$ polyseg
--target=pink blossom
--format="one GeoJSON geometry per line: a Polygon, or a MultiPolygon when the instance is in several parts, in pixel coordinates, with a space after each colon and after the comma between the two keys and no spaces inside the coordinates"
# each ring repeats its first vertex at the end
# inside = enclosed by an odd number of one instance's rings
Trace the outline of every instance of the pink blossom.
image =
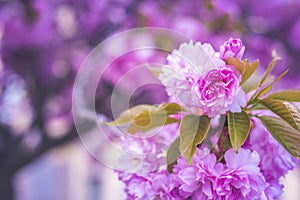
{"type": "Polygon", "coordinates": [[[224,154],[225,164],[218,162],[216,157],[207,147],[198,148],[193,158],[193,164],[189,166],[184,157],[180,157],[173,169],[173,173],[169,174],[166,170],[160,170],[143,173],[135,173],[119,172],[119,179],[125,183],[125,191],[127,195],[127,199],[152,199],[173,200],[190,199],[194,200],[209,199],[229,200],[234,199],[276,199],[282,194],[282,187],[276,179],[270,180],[265,179],[264,175],[261,171],[260,164],[260,155],[255,151],[251,151],[250,149],[240,148],[237,154],[231,148],[224,154]]]}
{"type": "Polygon", "coordinates": [[[265,179],[258,166],[260,160],[257,152],[251,152],[248,150],[240,148],[237,154],[233,149],[228,150],[225,154],[225,158],[227,169],[223,171],[221,175],[216,179],[216,188],[217,194],[225,199],[231,200],[232,199],[260,199],[266,186],[265,185],[265,179]]]}
{"type": "Polygon", "coordinates": [[[173,172],[176,176],[175,177],[175,181],[179,183],[180,187],[179,188],[179,193],[182,197],[186,199],[190,197],[193,199],[215,199],[216,195],[215,186],[215,181],[218,176],[223,170],[223,163],[217,163],[216,156],[210,153],[209,149],[204,148],[202,149],[197,149],[195,156],[193,158],[193,165],[191,166],[187,163],[185,159],[182,157],[177,161],[177,165],[174,166],[173,172]]]}
{"type": "Polygon", "coordinates": [[[184,43],[180,45],[179,49],[173,50],[171,54],[167,58],[169,67],[170,66],[175,69],[182,70],[180,71],[186,78],[188,74],[196,77],[205,75],[209,70],[215,69],[219,66],[224,65],[224,61],[219,58],[217,53],[210,44],[206,43],[194,42],[190,41],[189,43],[184,43]]]}
{"type": "Polygon", "coordinates": [[[239,85],[239,81],[237,77],[232,69],[228,67],[223,67],[223,68],[211,70],[203,77],[199,79],[197,83],[192,87],[199,98],[200,106],[203,110],[209,117],[213,117],[220,114],[225,114],[225,112],[229,110],[229,108],[233,102],[238,90],[239,85]]]}
{"type": "Polygon", "coordinates": [[[178,192],[183,199],[221,199],[219,200],[228,199],[260,199],[261,196],[265,195],[264,190],[266,186],[265,180],[263,175],[260,171],[259,164],[260,159],[258,153],[245,149],[240,148],[238,153],[235,153],[232,148],[226,152],[224,157],[225,157],[226,164],[218,163],[214,154],[210,153],[209,149],[204,148],[202,149],[197,149],[195,156],[193,158],[193,166],[189,165],[183,157],[179,158],[177,165],[174,166],[173,173],[175,177],[174,181],[178,184],[178,192]]]}
{"type": "Polygon", "coordinates": [[[168,173],[166,169],[161,171],[157,171],[148,173],[138,173],[132,174],[125,172],[119,172],[119,179],[123,181],[126,185],[125,190],[128,200],[134,199],[135,200],[153,199],[170,200],[178,199],[178,195],[175,194],[174,189],[177,183],[177,182],[173,180],[173,175],[168,173]]]}
{"type": "Polygon", "coordinates": [[[220,58],[224,60],[225,60],[230,57],[240,58],[241,59],[244,53],[245,49],[245,47],[242,42],[239,38],[231,38],[225,42],[224,43],[224,44],[220,46],[220,58]]]}
{"type": "Polygon", "coordinates": [[[156,170],[165,165],[165,158],[159,155],[162,153],[162,149],[166,146],[170,145],[179,134],[178,129],[178,124],[169,124],[159,129],[155,135],[150,135],[149,137],[145,137],[148,133],[136,133],[134,136],[130,135],[124,135],[120,137],[120,146],[124,153],[120,156],[119,161],[121,170],[133,172],[139,172],[152,171],[156,170]]]}
{"type": "Polygon", "coordinates": [[[123,151],[124,151],[123,156],[122,154],[118,162],[122,163],[120,166],[122,170],[127,171],[135,172],[148,171],[152,171],[157,169],[162,165],[164,164],[164,159],[158,157],[158,154],[161,153],[161,147],[160,143],[153,138],[140,138],[126,135],[121,137],[121,141],[120,145],[123,151]]]}
{"type": "Polygon", "coordinates": [[[274,200],[275,200],[279,198],[283,192],[283,185],[279,184],[279,180],[274,180],[270,181],[266,181],[266,187],[263,193],[262,197],[264,197],[261,199],[274,200]]]}
{"type": "Polygon", "coordinates": [[[192,108],[199,107],[199,104],[197,98],[193,92],[191,92],[191,87],[200,77],[204,76],[211,70],[216,69],[220,66],[224,66],[225,62],[218,57],[218,53],[214,50],[210,44],[205,43],[203,44],[199,42],[195,43],[191,41],[192,42],[181,44],[179,48],[172,51],[172,52],[167,58],[168,64],[162,67],[162,73],[158,76],[164,86],[166,87],[167,92],[172,99],[186,107],[189,111],[192,108]]]}

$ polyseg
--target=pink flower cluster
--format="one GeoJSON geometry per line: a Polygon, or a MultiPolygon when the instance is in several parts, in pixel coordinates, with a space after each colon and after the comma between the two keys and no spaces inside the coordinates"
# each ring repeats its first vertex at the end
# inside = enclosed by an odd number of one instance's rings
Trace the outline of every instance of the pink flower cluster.
{"type": "MultiPolygon", "coordinates": [[[[240,93],[239,83],[240,81],[240,74],[231,66],[226,65],[226,58],[231,57],[242,58],[245,48],[240,39],[233,39],[231,38],[220,47],[220,52],[216,52],[211,45],[206,43],[202,44],[198,42],[196,43],[191,42],[182,44],[178,50],[174,50],[168,57],[168,65],[166,65],[162,68],[162,72],[159,77],[161,81],[166,87],[166,89],[171,98],[184,105],[188,108],[192,107],[201,108],[209,117],[214,117],[220,114],[225,114],[226,111],[231,110],[232,106],[236,101],[239,106],[245,106],[245,95],[240,93]]],[[[240,107],[235,106],[234,112],[240,111],[240,107]]]]}
{"type": "MultiPolygon", "coordinates": [[[[125,191],[128,199],[135,199],[142,200],[146,199],[177,200],[187,199],[196,200],[208,199],[219,200],[247,199],[268,200],[278,199],[282,192],[283,186],[279,183],[279,179],[296,166],[298,161],[292,156],[265,130],[260,122],[255,120],[254,125],[247,140],[237,153],[232,149],[225,151],[223,159],[221,150],[216,146],[214,153],[203,144],[197,147],[196,152],[192,159],[193,164],[189,165],[183,156],[179,157],[171,173],[162,167],[165,163],[165,152],[163,147],[172,142],[179,134],[179,127],[171,125],[164,126],[160,135],[146,138],[124,137],[121,143],[123,149],[132,154],[123,164],[131,159],[133,164],[144,173],[137,173],[119,172],[119,179],[125,183],[125,191]],[[138,160],[140,164],[134,163],[138,160]]],[[[231,38],[220,47],[217,53],[210,44],[192,43],[184,43],[167,57],[168,64],[163,67],[159,78],[165,86],[171,101],[177,101],[188,110],[194,112],[201,112],[209,116],[214,121],[218,121],[218,117],[228,111],[239,112],[246,103],[246,95],[240,87],[241,74],[233,67],[225,63],[228,58],[233,57],[241,59],[245,50],[241,40],[231,38]]]]}
{"type": "Polygon", "coordinates": [[[209,149],[203,148],[205,149],[198,149],[196,155],[193,159],[194,163],[193,166],[189,166],[183,158],[179,159],[177,164],[174,169],[174,173],[178,174],[177,179],[179,183],[179,192],[184,199],[192,198],[193,199],[260,199],[265,188],[265,180],[258,166],[259,162],[259,155],[255,152],[250,152],[250,150],[244,149],[240,149],[238,153],[235,153],[232,148],[225,153],[225,158],[226,164],[221,163],[217,163],[215,155],[210,153],[209,149]]]}
{"type": "Polygon", "coordinates": [[[124,136],[122,137],[121,138],[121,143],[120,145],[122,149],[126,152],[126,154],[120,158],[120,163],[122,163],[121,167],[123,167],[121,169],[125,171],[152,171],[158,169],[164,163],[164,159],[162,158],[158,158],[158,154],[161,153],[161,145],[158,141],[153,138],[141,138],[129,136],[124,136]]]}
{"type": "Polygon", "coordinates": [[[206,147],[197,148],[196,153],[193,158],[193,165],[189,165],[183,156],[179,158],[171,173],[162,167],[165,163],[165,156],[159,156],[162,152],[162,144],[171,139],[178,136],[178,132],[173,131],[179,127],[166,126],[162,133],[168,137],[164,138],[155,136],[146,138],[131,137],[127,136],[122,138],[121,145],[123,149],[132,154],[127,160],[120,160],[123,165],[141,172],[132,173],[123,171],[118,171],[120,180],[125,184],[125,191],[129,200],[135,199],[140,200],[150,199],[175,200],[190,199],[194,200],[211,199],[223,200],[240,199],[256,199],[267,200],[278,199],[281,195],[283,186],[279,182],[279,178],[283,176],[290,170],[294,168],[299,161],[288,153],[263,129],[259,127],[263,127],[255,121],[255,128],[250,134],[250,138],[242,148],[236,153],[231,149],[227,150],[224,156],[224,162],[217,162],[217,157],[206,147]],[[135,165],[130,167],[129,163],[135,165]]]}
{"type": "Polygon", "coordinates": [[[236,153],[231,149],[226,152],[224,157],[226,164],[217,161],[216,156],[210,152],[207,148],[198,149],[193,159],[193,164],[191,167],[183,157],[179,158],[177,164],[174,166],[173,173],[169,174],[166,170],[155,171],[147,173],[136,173],[132,174],[123,172],[119,172],[119,179],[126,184],[125,191],[127,195],[127,199],[136,199],[140,200],[149,199],[175,200],[188,199],[196,200],[209,199],[225,200],[238,199],[276,199],[280,196],[282,188],[280,185],[272,182],[267,182],[264,175],[261,171],[260,166],[260,156],[257,152],[242,148],[236,153]]]}
{"type": "Polygon", "coordinates": [[[119,172],[119,179],[126,184],[125,191],[127,195],[127,200],[145,200],[147,199],[152,200],[157,199],[166,200],[175,199],[172,196],[173,190],[176,186],[177,183],[173,179],[174,176],[169,174],[166,170],[158,172],[140,173],[130,174],[123,172],[119,172]]]}
{"type": "Polygon", "coordinates": [[[137,133],[133,136],[134,135],[124,135],[120,137],[120,146],[125,154],[119,157],[119,162],[122,163],[119,167],[119,169],[128,172],[145,172],[154,171],[165,165],[165,157],[161,156],[163,152],[162,150],[166,147],[170,145],[179,134],[179,129],[177,124],[172,124],[164,126],[158,130],[158,134],[152,135],[145,137],[145,133],[137,133]]]}
{"type": "Polygon", "coordinates": [[[167,137],[163,138],[159,136],[145,138],[131,137],[128,136],[122,137],[121,147],[132,155],[127,158],[122,158],[120,161],[124,167],[145,172],[138,172],[134,173],[118,171],[120,180],[125,184],[125,191],[129,200],[134,199],[140,200],[149,199],[175,200],[188,199],[196,200],[207,199],[218,199],[223,200],[230,199],[256,199],[267,200],[278,199],[282,193],[283,186],[279,183],[279,179],[296,166],[298,161],[284,150],[262,127],[257,120],[255,123],[255,128],[250,134],[250,138],[242,148],[236,153],[231,149],[227,150],[224,156],[224,162],[217,162],[217,157],[207,147],[198,148],[194,157],[192,166],[187,163],[184,157],[180,157],[173,169],[173,173],[169,174],[166,169],[161,169],[161,166],[165,164],[165,156],[160,156],[163,144],[178,135],[175,130],[179,127],[166,126],[163,132],[167,137]]]}

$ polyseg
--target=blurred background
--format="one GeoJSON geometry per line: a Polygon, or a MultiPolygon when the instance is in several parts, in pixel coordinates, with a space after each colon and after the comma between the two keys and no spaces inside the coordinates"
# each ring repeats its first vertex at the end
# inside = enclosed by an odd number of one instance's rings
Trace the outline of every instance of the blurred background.
{"type": "MultiPolygon", "coordinates": [[[[94,47],[113,34],[137,27],[165,27],[182,32],[195,40],[212,43],[216,48],[230,37],[241,37],[246,47],[246,58],[260,58],[262,70],[271,59],[271,52],[274,48],[282,58],[273,72],[278,73],[289,67],[289,73],[276,88],[300,88],[300,0],[267,0],[253,1],[233,0],[229,1],[215,0],[193,0],[189,1],[179,0],[69,0],[0,0],[0,133],[0,199],[35,200],[109,200],[124,199],[122,184],[117,181],[117,177],[111,169],[107,168],[90,156],[78,139],[72,115],[72,89],[77,71],[85,58],[94,47]]],[[[111,119],[110,98],[115,84],[122,75],[139,63],[146,63],[154,60],[163,63],[166,55],[156,53],[146,56],[133,52],[113,62],[100,82],[96,95],[96,109],[99,114],[111,119]]],[[[143,87],[136,91],[131,99],[131,106],[143,103],[153,104],[167,100],[163,88],[143,87]]],[[[300,199],[300,175],[299,167],[283,180],[285,191],[282,199],[300,199]]],[[[143,39],[153,43],[151,35],[143,39]]],[[[121,45],[116,45],[112,51],[118,51],[121,45]]],[[[126,89],[118,92],[126,94],[126,89]]],[[[160,38],[160,42],[165,42],[164,38],[160,38]]],[[[143,77],[136,75],[136,80],[143,77]]],[[[135,41],[128,41],[128,45],[135,41]]]]}

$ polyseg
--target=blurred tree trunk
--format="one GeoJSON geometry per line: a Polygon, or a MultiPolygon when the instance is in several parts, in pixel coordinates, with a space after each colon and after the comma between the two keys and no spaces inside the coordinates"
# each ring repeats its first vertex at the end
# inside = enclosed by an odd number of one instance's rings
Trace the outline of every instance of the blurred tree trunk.
{"type": "MultiPolygon", "coordinates": [[[[0,136],[4,136],[1,138],[6,138],[7,140],[5,144],[0,152],[0,200],[14,200],[15,198],[14,181],[15,176],[23,167],[32,162],[38,158],[43,155],[48,151],[58,146],[63,145],[69,142],[78,137],[75,126],[71,128],[71,130],[64,136],[60,138],[54,139],[49,138],[45,137],[40,144],[33,152],[27,151],[20,147],[20,138],[15,137],[6,127],[0,124],[0,136]]],[[[45,132],[40,134],[45,135],[45,132]]]]}
{"type": "Polygon", "coordinates": [[[14,193],[13,180],[13,176],[9,175],[6,174],[6,175],[1,172],[0,177],[0,196],[1,200],[14,200],[14,193]]]}

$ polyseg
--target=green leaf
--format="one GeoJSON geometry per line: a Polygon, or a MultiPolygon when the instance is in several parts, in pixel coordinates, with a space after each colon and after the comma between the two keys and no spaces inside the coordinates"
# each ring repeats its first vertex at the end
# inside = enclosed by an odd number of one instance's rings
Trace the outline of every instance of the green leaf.
{"type": "Polygon", "coordinates": [[[269,109],[264,106],[264,105],[257,103],[258,104],[255,104],[249,109],[254,110],[264,110],[269,109]]]}
{"type": "Polygon", "coordinates": [[[197,145],[201,143],[203,141],[207,134],[210,126],[210,120],[207,116],[187,115],[182,120],[180,124],[180,150],[190,165],[192,164],[192,158],[196,151],[196,149],[197,145]]]}
{"type": "Polygon", "coordinates": [[[255,99],[258,99],[262,96],[266,94],[272,89],[273,85],[271,84],[261,90],[257,95],[255,99]]]}
{"type": "Polygon", "coordinates": [[[180,143],[180,137],[178,137],[170,146],[168,149],[167,154],[166,160],[167,162],[167,166],[169,173],[172,173],[173,168],[176,163],[177,165],[177,160],[180,156],[181,154],[179,149],[180,143]]]}
{"type": "Polygon", "coordinates": [[[145,111],[148,111],[154,108],[153,106],[149,105],[139,105],[130,109],[123,111],[120,115],[116,120],[109,122],[104,123],[107,125],[114,126],[127,124],[133,121],[134,118],[145,111]]]}
{"type": "Polygon", "coordinates": [[[220,151],[221,152],[225,153],[228,149],[232,148],[231,142],[230,141],[228,127],[224,126],[224,127],[220,133],[219,136],[218,143],[218,147],[220,151]]]}
{"type": "Polygon", "coordinates": [[[300,102],[300,90],[288,90],[284,91],[281,91],[270,94],[268,97],[269,98],[280,100],[282,100],[292,102],[300,102]]]}
{"type": "Polygon", "coordinates": [[[242,75],[242,80],[240,84],[241,85],[243,85],[251,76],[257,69],[259,65],[259,60],[255,60],[254,62],[249,64],[247,60],[245,62],[245,70],[242,75]]]}
{"type": "Polygon", "coordinates": [[[272,51],[272,55],[273,59],[272,60],[269,64],[259,84],[259,86],[263,85],[266,80],[270,74],[272,70],[277,62],[277,61],[281,59],[277,54],[276,51],[272,51]]]}
{"type": "Polygon", "coordinates": [[[143,113],[134,119],[134,123],[131,123],[128,128],[127,131],[128,133],[133,134],[137,132],[146,132],[154,128],[155,128],[173,123],[175,123],[179,122],[179,120],[174,118],[168,117],[165,115],[160,115],[152,116],[148,113],[143,113]],[[145,116],[147,115],[148,117],[145,116]]]}
{"type": "Polygon", "coordinates": [[[172,114],[176,114],[184,110],[179,104],[175,103],[165,103],[167,104],[162,104],[159,109],[160,110],[164,110],[168,115],[172,114]]]}
{"type": "Polygon", "coordinates": [[[231,57],[230,57],[226,59],[226,64],[236,67],[238,71],[242,74],[245,70],[245,66],[243,61],[237,58],[231,57]]]}
{"type": "Polygon", "coordinates": [[[250,131],[250,119],[247,113],[243,111],[239,113],[234,113],[229,111],[228,116],[228,123],[229,135],[231,144],[235,151],[236,152],[237,152],[239,148],[243,145],[247,138],[250,131]]]}
{"type": "Polygon", "coordinates": [[[294,156],[300,160],[300,132],[297,130],[291,127],[291,126],[281,119],[275,117],[269,116],[261,116],[263,117],[259,117],[265,127],[272,135],[289,153],[294,156]]]}
{"type": "Polygon", "coordinates": [[[258,88],[259,81],[261,77],[258,74],[254,73],[246,82],[245,80],[245,84],[244,82],[242,86],[241,84],[242,89],[247,93],[253,90],[258,88]]]}
{"type": "Polygon", "coordinates": [[[270,98],[265,98],[260,101],[260,103],[276,114],[294,128],[298,130],[300,130],[300,114],[296,108],[291,104],[288,102],[274,99],[270,98]]]}
{"type": "Polygon", "coordinates": [[[277,83],[280,80],[287,74],[289,70],[286,70],[281,74],[274,80],[265,87],[259,92],[255,95],[253,99],[251,97],[251,100],[255,99],[254,100],[258,99],[265,94],[267,94],[272,88],[273,84],[277,83]]]}
{"type": "Polygon", "coordinates": [[[152,72],[154,76],[159,77],[159,74],[162,73],[161,69],[157,67],[153,67],[149,65],[147,65],[147,68],[150,69],[148,70],[152,72]]]}
{"type": "Polygon", "coordinates": [[[272,53],[273,59],[270,63],[263,76],[260,82],[259,83],[257,91],[253,94],[249,101],[248,100],[247,106],[252,104],[256,102],[256,100],[263,96],[265,94],[266,94],[272,89],[273,85],[274,84],[280,80],[284,76],[288,73],[288,70],[286,70],[282,73],[274,80],[267,84],[264,88],[260,90],[260,89],[265,82],[266,80],[273,79],[273,78],[269,76],[276,63],[280,58],[276,53],[274,50],[272,53]]]}
{"type": "Polygon", "coordinates": [[[138,115],[134,117],[133,122],[135,124],[138,126],[146,126],[150,124],[151,123],[151,119],[150,112],[147,110],[148,111],[144,111],[138,115]]]}
{"type": "Polygon", "coordinates": [[[176,114],[182,111],[183,109],[179,104],[175,103],[166,103],[156,107],[154,107],[150,110],[146,110],[142,112],[133,118],[132,122],[129,126],[127,130],[129,133],[133,134],[136,132],[145,132],[151,129],[161,126],[169,124],[178,122],[178,120],[169,116],[169,115],[176,114]]]}
{"type": "Polygon", "coordinates": [[[268,85],[272,85],[276,83],[280,80],[288,73],[289,69],[286,70],[282,73],[273,81],[268,85]]]}
{"type": "Polygon", "coordinates": [[[169,116],[169,115],[176,114],[184,110],[179,104],[175,103],[166,103],[158,106],[154,105],[141,105],[137,106],[125,111],[114,121],[105,123],[108,125],[115,126],[119,125],[120,126],[127,125],[128,127],[127,131],[132,134],[136,132],[145,132],[151,129],[168,124],[178,122],[178,120],[169,116]]]}
{"type": "Polygon", "coordinates": [[[240,85],[243,85],[251,76],[257,69],[259,64],[259,60],[253,61],[255,62],[249,63],[249,61],[247,59],[243,61],[237,58],[228,58],[226,61],[227,64],[236,67],[238,70],[242,75],[242,79],[240,85]]]}

